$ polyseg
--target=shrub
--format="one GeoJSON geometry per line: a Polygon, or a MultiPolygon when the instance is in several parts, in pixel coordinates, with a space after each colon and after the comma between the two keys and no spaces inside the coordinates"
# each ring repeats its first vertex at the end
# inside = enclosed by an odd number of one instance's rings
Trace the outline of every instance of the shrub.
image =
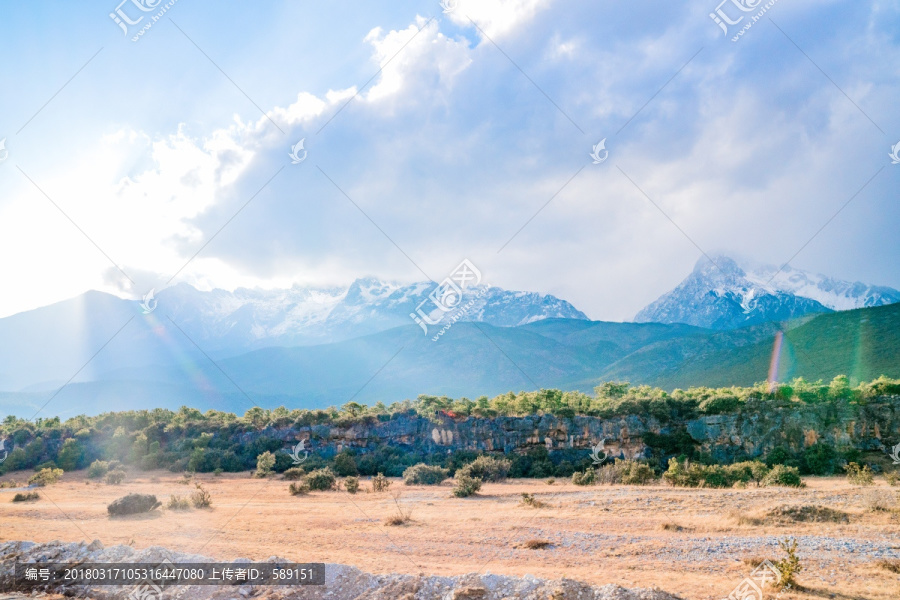
{"type": "Polygon", "coordinates": [[[213,472],[213,475],[217,477],[222,475],[221,474],[223,473],[223,469],[221,467],[217,467],[213,472]]]}
{"type": "Polygon", "coordinates": [[[108,512],[111,516],[122,515],[127,515],[148,512],[157,508],[161,505],[155,495],[143,494],[129,494],[112,502],[107,508],[108,512]]]}
{"type": "Polygon", "coordinates": [[[181,496],[175,495],[171,495],[167,503],[166,508],[170,510],[188,510],[190,507],[190,501],[186,498],[181,496]]]}
{"type": "Polygon", "coordinates": [[[457,472],[453,490],[453,495],[457,497],[468,497],[474,495],[481,489],[482,481],[480,478],[475,477],[471,477],[463,473],[457,472]]]}
{"type": "Polygon", "coordinates": [[[596,481],[596,475],[594,470],[592,467],[588,467],[584,472],[573,472],[572,479],[573,484],[582,486],[593,485],[596,481]]]}
{"type": "Polygon", "coordinates": [[[63,470],[56,468],[44,468],[30,477],[28,481],[28,485],[33,485],[41,487],[58,482],[63,474],[63,470]]]}
{"type": "Polygon", "coordinates": [[[420,463],[406,469],[403,473],[403,480],[405,485],[438,485],[449,477],[449,470],[436,466],[432,466],[422,463],[420,463]]]}
{"type": "Polygon", "coordinates": [[[260,478],[264,478],[270,475],[273,471],[276,461],[275,455],[271,451],[267,451],[257,456],[257,467],[253,477],[260,478]]]}
{"type": "Polygon", "coordinates": [[[900,474],[896,471],[890,471],[884,473],[884,478],[887,484],[891,486],[895,486],[900,485],[900,474]]]}
{"type": "Polygon", "coordinates": [[[207,508],[211,506],[212,502],[210,493],[199,483],[197,483],[195,491],[191,494],[191,502],[195,508],[207,508]]]}
{"type": "Polygon", "coordinates": [[[121,484],[124,480],[126,475],[125,471],[120,469],[109,471],[106,475],[106,484],[116,485],[121,484]]]}
{"type": "Polygon", "coordinates": [[[549,485],[554,485],[556,480],[554,478],[550,478],[546,480],[546,484],[549,485]]]}
{"type": "Polygon", "coordinates": [[[462,472],[463,475],[470,478],[477,478],[483,481],[497,482],[505,480],[511,466],[511,461],[504,458],[498,458],[490,456],[480,456],[472,462],[465,465],[457,472],[462,472]]]}
{"type": "Polygon", "coordinates": [[[292,467],[283,472],[283,479],[293,481],[300,480],[306,473],[305,469],[301,467],[292,467]]]}
{"type": "Polygon", "coordinates": [[[539,539],[531,539],[523,543],[523,548],[535,550],[538,549],[543,549],[552,545],[550,541],[539,539]]]}
{"type": "Polygon", "coordinates": [[[333,471],[329,468],[315,470],[304,476],[303,480],[311,490],[318,491],[325,491],[332,490],[336,484],[336,477],[333,471]]]}
{"type": "Polygon", "coordinates": [[[387,491],[390,486],[392,482],[380,472],[372,479],[373,489],[374,492],[380,492],[387,491]]]}
{"type": "Polygon", "coordinates": [[[334,458],[334,470],[337,475],[344,476],[354,476],[358,475],[358,470],[356,462],[354,458],[351,454],[345,452],[341,452],[334,458]]]}
{"type": "Polygon", "coordinates": [[[309,484],[304,481],[299,481],[290,484],[288,489],[291,495],[305,495],[309,493],[310,489],[309,484]]]}
{"type": "Polygon", "coordinates": [[[643,485],[651,482],[657,478],[652,468],[646,464],[638,461],[627,459],[615,459],[614,463],[602,465],[595,473],[595,479],[596,483],[614,484],[643,485]]]}
{"type": "Polygon", "coordinates": [[[527,493],[521,493],[521,503],[526,506],[534,508],[542,508],[546,506],[546,504],[538,499],[535,498],[533,494],[527,493]]]}
{"type": "Polygon", "coordinates": [[[798,468],[794,467],[789,467],[782,465],[775,465],[763,479],[761,485],[766,487],[773,486],[802,487],[803,485],[798,468]]]}
{"type": "Polygon", "coordinates": [[[356,494],[359,490],[360,485],[359,478],[355,476],[351,476],[344,479],[343,483],[344,487],[348,493],[352,494],[356,494]]]}
{"type": "Polygon", "coordinates": [[[397,512],[385,520],[385,524],[395,526],[403,525],[411,521],[411,509],[404,510],[399,501],[401,495],[398,491],[392,494],[397,512]]]}
{"type": "Polygon", "coordinates": [[[838,455],[834,447],[826,443],[819,442],[810,446],[804,450],[803,461],[807,472],[814,475],[830,475],[834,473],[836,463],[838,455]]]}
{"type": "Polygon", "coordinates": [[[96,460],[92,462],[87,471],[87,478],[99,478],[105,476],[109,469],[109,463],[104,461],[96,460]]]}
{"type": "Polygon", "coordinates": [[[862,486],[872,485],[874,482],[873,474],[868,465],[863,465],[861,468],[859,464],[852,462],[843,467],[846,472],[848,480],[855,485],[864,485],[862,486]]]}
{"type": "Polygon", "coordinates": [[[38,500],[40,496],[38,492],[30,492],[26,493],[16,493],[12,499],[12,502],[20,502],[38,500]]]}
{"type": "Polygon", "coordinates": [[[796,575],[802,571],[802,566],[797,555],[797,549],[798,543],[795,538],[789,538],[779,541],[779,545],[787,556],[780,560],[774,561],[773,564],[780,574],[779,584],[783,587],[796,587],[796,575]]]}

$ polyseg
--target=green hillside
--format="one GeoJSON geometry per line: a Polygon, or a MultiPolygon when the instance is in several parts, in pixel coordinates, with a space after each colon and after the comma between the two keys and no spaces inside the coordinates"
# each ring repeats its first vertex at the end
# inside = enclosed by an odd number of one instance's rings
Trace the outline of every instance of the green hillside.
{"type": "Polygon", "coordinates": [[[839,374],[847,374],[853,382],[874,379],[881,375],[900,377],[900,305],[889,305],[806,317],[782,324],[772,323],[698,337],[685,337],[649,344],[606,368],[596,378],[581,383],[584,388],[590,383],[619,379],[654,385],[667,389],[703,385],[710,386],[749,385],[767,378],[777,331],[785,331],[778,367],[778,380],[785,381],[799,376],[809,380],[829,380],[839,374]]]}

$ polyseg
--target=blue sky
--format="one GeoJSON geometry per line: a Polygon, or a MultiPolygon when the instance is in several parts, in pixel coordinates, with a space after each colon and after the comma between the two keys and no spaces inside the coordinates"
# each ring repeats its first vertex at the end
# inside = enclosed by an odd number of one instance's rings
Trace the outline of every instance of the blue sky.
{"type": "MultiPolygon", "coordinates": [[[[596,319],[624,320],[682,280],[702,253],[725,251],[780,265],[799,252],[791,265],[842,278],[900,287],[899,168],[887,156],[900,137],[899,7],[895,2],[779,0],[735,43],[709,18],[718,2],[462,0],[447,14],[437,1],[349,2],[221,2],[179,0],[135,43],[109,18],[117,3],[91,0],[77,4],[0,2],[0,33],[6,56],[0,67],[0,136],[9,154],[0,164],[0,250],[3,254],[1,316],[98,289],[134,298],[175,278],[202,287],[334,285],[367,275],[403,281],[440,280],[465,257],[475,262],[493,285],[558,294],[596,319]],[[605,137],[609,158],[596,166],[589,156],[592,146],[605,137]],[[309,155],[294,166],[287,153],[302,138],[309,155]]],[[[743,25],[766,4],[744,0],[754,10],[742,12],[733,0],[720,8],[743,25]]],[[[132,19],[151,16],[128,1],[120,9],[132,19]]]]}

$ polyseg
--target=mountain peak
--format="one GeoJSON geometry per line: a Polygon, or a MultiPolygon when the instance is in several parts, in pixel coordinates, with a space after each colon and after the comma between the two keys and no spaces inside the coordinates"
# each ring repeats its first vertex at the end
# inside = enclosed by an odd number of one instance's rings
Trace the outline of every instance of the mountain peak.
{"type": "Polygon", "coordinates": [[[806,314],[884,305],[900,301],[900,291],[890,288],[837,280],[822,275],[810,273],[789,266],[757,265],[748,260],[738,261],[724,253],[700,257],[690,274],[674,289],[640,311],[634,319],[639,322],[682,323],[716,329],[729,329],[769,321],[779,321],[802,316],[806,314]]]}
{"type": "Polygon", "coordinates": [[[739,265],[736,260],[728,256],[720,254],[718,255],[702,255],[694,265],[693,273],[710,278],[717,279],[724,277],[741,277],[745,276],[745,272],[739,265]]]}

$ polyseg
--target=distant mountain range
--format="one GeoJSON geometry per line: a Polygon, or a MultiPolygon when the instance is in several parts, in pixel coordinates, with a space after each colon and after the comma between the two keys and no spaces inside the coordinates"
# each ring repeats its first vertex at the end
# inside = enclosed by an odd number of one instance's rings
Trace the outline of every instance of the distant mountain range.
{"type": "Polygon", "coordinates": [[[771,265],[741,265],[729,256],[717,255],[710,258],[702,257],[697,263],[692,273],[674,289],[640,311],[635,318],[636,322],[682,323],[701,327],[723,330],[772,321],[782,321],[810,314],[884,305],[900,302],[900,291],[891,288],[844,281],[787,267],[781,269],[771,265]]]}
{"type": "MultiPolygon", "coordinates": [[[[371,278],[355,280],[348,288],[310,288],[297,286],[281,290],[251,290],[243,288],[230,292],[224,290],[202,291],[183,283],[161,291],[157,296],[158,305],[193,339],[208,352],[225,355],[271,346],[294,346],[335,342],[414,323],[410,316],[424,300],[424,312],[438,312],[428,296],[437,284],[425,282],[403,285],[371,278]]],[[[510,291],[491,286],[478,285],[466,288],[462,303],[473,305],[465,312],[465,320],[505,327],[520,325],[547,318],[588,319],[570,304],[553,296],[530,292],[510,291]]]]}
{"type": "MultiPolygon", "coordinates": [[[[428,296],[437,284],[425,283],[401,285],[369,278],[357,280],[347,288],[303,288],[298,286],[285,290],[200,291],[183,282],[156,294],[153,312],[145,316],[139,303],[94,290],[72,299],[0,319],[0,391],[50,390],[61,385],[78,372],[73,381],[90,381],[117,370],[155,365],[166,367],[188,361],[226,358],[269,347],[327,344],[375,333],[410,324],[422,333],[411,316],[419,310],[436,322],[443,315],[444,321],[428,328],[434,335],[454,312],[442,313],[428,296]]],[[[549,318],[588,319],[569,303],[548,295],[476,285],[465,290],[461,303],[467,307],[463,320],[507,328],[549,318]]]]}
{"type": "Polygon", "coordinates": [[[144,315],[138,303],[95,291],[46,307],[0,319],[0,412],[28,418],[49,401],[41,416],[88,414],[120,409],[188,406],[242,412],[252,406],[322,407],[351,401],[388,403],[427,394],[471,397],[551,387],[588,391],[607,379],[672,388],[705,385],[748,385],[766,379],[776,332],[785,332],[778,378],[829,379],[842,372],[860,380],[885,375],[900,378],[900,304],[833,312],[850,304],[884,304],[898,297],[893,289],[844,283],[787,269],[783,282],[763,269],[748,270],[721,256],[715,265],[701,262],[682,284],[645,310],[638,317],[671,322],[614,323],[590,320],[568,303],[555,297],[482,286],[467,290],[463,303],[469,307],[461,319],[428,326],[426,333],[410,316],[424,302],[426,316],[443,315],[428,298],[435,284],[400,285],[361,278],[347,288],[320,289],[199,291],[183,283],[158,293],[156,309],[144,315]]]}

